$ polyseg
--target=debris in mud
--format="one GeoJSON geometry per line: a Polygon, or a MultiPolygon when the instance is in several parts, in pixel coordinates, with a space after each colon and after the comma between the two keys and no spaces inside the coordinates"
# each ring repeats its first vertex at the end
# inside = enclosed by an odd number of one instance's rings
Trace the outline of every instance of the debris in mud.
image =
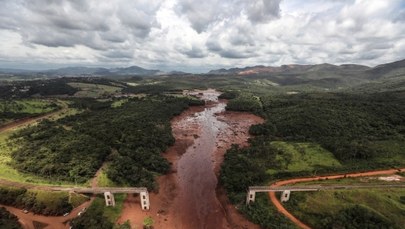
{"type": "Polygon", "coordinates": [[[162,209],[160,209],[160,211],[159,209],[157,213],[160,214],[164,215],[166,213],[167,212],[162,209]]]}
{"type": "MultiPolygon", "coordinates": [[[[249,125],[260,123],[262,119],[251,114],[241,112],[235,113],[229,113],[222,112],[225,108],[226,104],[217,100],[219,93],[212,90],[199,94],[210,101],[203,106],[190,108],[172,121],[172,131],[176,140],[174,145],[164,155],[172,164],[172,170],[176,174],[168,174],[158,178],[160,190],[159,194],[152,194],[151,198],[154,202],[155,210],[151,209],[148,214],[160,215],[155,225],[158,228],[174,229],[179,228],[222,228],[226,229],[235,228],[244,228],[255,229],[259,227],[251,223],[241,216],[228,201],[224,193],[217,194],[217,178],[226,149],[231,147],[231,144],[247,145],[249,125]],[[239,136],[234,135],[235,131],[239,136]]],[[[126,204],[123,210],[125,217],[120,217],[120,222],[129,219],[133,225],[139,225],[146,214],[140,210],[138,206],[126,204]]]]}

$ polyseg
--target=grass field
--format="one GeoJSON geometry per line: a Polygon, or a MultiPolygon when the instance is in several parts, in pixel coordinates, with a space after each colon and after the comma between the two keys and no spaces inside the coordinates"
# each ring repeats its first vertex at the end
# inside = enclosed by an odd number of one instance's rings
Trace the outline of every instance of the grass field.
{"type": "Polygon", "coordinates": [[[0,178],[3,179],[20,182],[24,183],[45,184],[59,184],[58,182],[54,182],[45,180],[45,179],[30,175],[21,173],[19,172],[10,165],[12,158],[11,159],[11,154],[13,150],[13,147],[8,144],[7,143],[7,139],[12,133],[12,131],[8,131],[0,133],[0,178]]]}
{"type": "Polygon", "coordinates": [[[85,202],[89,200],[89,197],[86,196],[82,194],[72,193],[70,193],[69,196],[69,201],[70,202],[74,209],[75,208],[79,206],[85,202]]]}
{"type": "Polygon", "coordinates": [[[37,204],[38,203],[44,204],[48,208],[57,210],[57,209],[60,205],[61,200],[64,199],[68,198],[69,200],[69,193],[67,192],[53,192],[38,190],[29,190],[28,193],[32,193],[36,195],[37,204]]]}
{"type": "Polygon", "coordinates": [[[116,108],[116,107],[120,107],[121,106],[127,102],[128,102],[128,99],[119,99],[121,100],[114,101],[111,105],[111,107],[116,108]]]}
{"type": "Polygon", "coordinates": [[[51,215],[59,214],[61,215],[65,213],[71,209],[71,207],[76,207],[86,202],[89,198],[86,196],[79,194],[72,193],[59,191],[51,191],[32,189],[25,190],[21,188],[0,185],[1,199],[3,204],[5,200],[9,204],[22,208],[30,209],[37,213],[41,213],[46,215],[50,214],[51,215]]]}
{"type": "Polygon", "coordinates": [[[99,175],[98,178],[97,186],[100,187],[117,187],[118,185],[116,184],[108,178],[106,173],[104,168],[99,175]]]}
{"type": "Polygon", "coordinates": [[[53,102],[45,100],[33,99],[24,99],[22,100],[14,100],[10,101],[0,100],[0,112],[11,112],[22,113],[37,114],[51,112],[49,111],[55,110],[56,107],[53,102]]]}
{"type": "MultiPolygon", "coordinates": [[[[280,151],[276,157],[277,163],[281,166],[277,171],[285,171],[293,172],[306,171],[316,171],[317,168],[322,167],[340,167],[341,165],[339,161],[334,157],[332,153],[326,150],[319,145],[315,143],[299,143],[279,141],[274,141],[270,143],[280,151]]],[[[270,169],[267,172],[271,174],[277,172],[276,170],[270,169]]]]}
{"type": "Polygon", "coordinates": [[[112,94],[118,92],[122,90],[122,88],[113,86],[110,86],[98,84],[80,83],[67,83],[71,86],[80,89],[75,95],[77,97],[92,97],[94,98],[112,94]]]}
{"type": "Polygon", "coordinates": [[[17,119],[34,116],[51,112],[58,109],[57,103],[48,100],[30,99],[23,99],[21,100],[0,100],[0,125],[5,124],[17,119]]]}
{"type": "MultiPolygon", "coordinates": [[[[104,205],[104,212],[104,216],[106,216],[110,221],[111,222],[115,223],[120,215],[121,214],[125,198],[126,198],[126,194],[115,194],[114,196],[116,205],[114,206],[116,207],[108,207],[104,205]]],[[[102,201],[103,203],[104,204],[104,198],[97,198],[97,201],[102,201]]]]}
{"type": "Polygon", "coordinates": [[[395,189],[371,189],[367,190],[357,190],[335,191],[303,192],[294,192],[291,196],[291,201],[286,204],[287,208],[297,217],[315,228],[323,228],[319,224],[324,218],[336,216],[341,211],[359,205],[387,219],[395,224],[398,228],[402,228],[405,224],[405,204],[401,201],[401,197],[405,199],[405,190],[395,189]]]}

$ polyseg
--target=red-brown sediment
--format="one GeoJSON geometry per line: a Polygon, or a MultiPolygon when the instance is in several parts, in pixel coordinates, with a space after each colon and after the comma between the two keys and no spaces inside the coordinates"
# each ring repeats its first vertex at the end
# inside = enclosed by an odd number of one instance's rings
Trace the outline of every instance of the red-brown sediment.
{"type": "Polygon", "coordinates": [[[223,189],[219,188],[217,178],[224,154],[232,144],[247,146],[248,130],[251,125],[263,122],[261,118],[251,114],[238,112],[225,112],[226,101],[217,101],[219,93],[214,90],[192,92],[208,102],[204,107],[191,107],[171,121],[173,133],[176,143],[163,154],[172,164],[172,173],[158,177],[159,193],[150,193],[151,209],[147,212],[143,212],[140,208],[138,198],[131,196],[126,199],[119,223],[129,220],[133,227],[142,227],[143,219],[150,215],[154,220],[155,228],[179,229],[220,228],[260,228],[248,221],[237,212],[234,206],[230,204],[223,189]]]}
{"type": "MultiPolygon", "coordinates": [[[[129,195],[124,203],[124,208],[118,222],[122,223],[129,219],[132,226],[138,228],[142,227],[143,219],[149,216],[153,216],[155,228],[243,228],[260,228],[242,217],[229,202],[224,191],[217,184],[217,178],[224,153],[233,144],[247,146],[248,130],[251,125],[263,122],[261,118],[248,113],[232,112],[225,112],[226,101],[217,101],[219,93],[214,90],[198,91],[194,93],[209,102],[204,106],[198,107],[192,107],[173,119],[171,123],[176,143],[163,154],[172,164],[172,172],[158,178],[159,193],[151,193],[151,209],[147,213],[141,210],[138,196],[129,195]]],[[[53,217],[30,214],[24,214],[21,209],[5,206],[9,211],[18,216],[24,228],[33,228],[33,220],[49,225],[45,228],[70,228],[65,222],[74,218],[80,210],[90,205],[90,200],[74,210],[68,216],[53,217]]],[[[37,117],[19,120],[1,127],[0,132],[5,131],[52,116],[64,110],[60,110],[37,117]]],[[[92,186],[96,186],[97,178],[92,181],[92,186]]],[[[36,188],[43,188],[32,185],[36,188]]]]}

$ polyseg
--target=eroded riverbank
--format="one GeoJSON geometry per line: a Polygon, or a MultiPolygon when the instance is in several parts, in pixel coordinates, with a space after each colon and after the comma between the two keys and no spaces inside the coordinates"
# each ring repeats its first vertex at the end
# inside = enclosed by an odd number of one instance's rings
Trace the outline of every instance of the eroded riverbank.
{"type": "Polygon", "coordinates": [[[150,216],[155,220],[155,228],[183,228],[187,229],[212,228],[257,228],[259,227],[249,222],[236,212],[233,206],[229,204],[223,190],[217,188],[217,178],[224,153],[232,144],[247,145],[248,130],[251,125],[263,122],[261,118],[251,114],[236,112],[225,112],[226,101],[219,101],[218,97],[220,93],[214,90],[191,92],[207,102],[204,107],[192,107],[173,119],[171,123],[176,143],[163,154],[172,164],[172,173],[158,178],[159,188],[159,194],[150,194],[151,202],[151,210],[145,213],[140,210],[137,198],[129,197],[124,204],[123,212],[119,220],[120,223],[130,220],[132,226],[141,227],[144,218],[150,216]]]}

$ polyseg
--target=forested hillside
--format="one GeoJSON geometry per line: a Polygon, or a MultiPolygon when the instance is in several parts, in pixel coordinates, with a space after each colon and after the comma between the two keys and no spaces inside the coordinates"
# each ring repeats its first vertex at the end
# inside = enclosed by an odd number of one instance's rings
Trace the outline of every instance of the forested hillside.
{"type": "MultiPolygon", "coordinates": [[[[369,164],[371,159],[391,158],[399,153],[392,149],[380,148],[386,146],[391,145],[392,141],[400,143],[404,141],[405,127],[405,100],[401,97],[396,97],[385,94],[364,95],[364,96],[345,94],[310,94],[308,95],[294,95],[282,98],[267,97],[262,99],[264,110],[266,114],[266,123],[262,126],[252,128],[252,133],[258,135],[266,135],[277,139],[299,141],[311,141],[316,142],[332,152],[338,160],[345,162],[351,162],[357,160],[367,159],[369,164]],[[260,132],[261,128],[272,132],[260,132]]],[[[400,162],[392,161],[385,166],[398,166],[400,162]]]]}
{"type": "MultiPolygon", "coordinates": [[[[269,184],[277,180],[289,177],[310,176],[314,174],[331,173],[398,167],[405,166],[405,100],[396,93],[373,94],[365,95],[325,93],[313,93],[284,96],[264,96],[260,98],[262,105],[262,111],[251,110],[265,117],[266,123],[250,127],[250,133],[256,136],[251,141],[250,147],[242,149],[237,147],[228,150],[221,171],[220,179],[233,203],[243,206],[248,186],[269,184]]],[[[279,216],[267,201],[267,197],[259,195],[257,202],[250,207],[241,208],[250,219],[266,228],[287,227],[284,217],[279,216]],[[275,218],[267,217],[274,214],[275,218]]],[[[342,211],[340,217],[351,217],[352,211],[342,211]]],[[[364,217],[368,217],[364,209],[354,209],[364,213],[364,217]]],[[[237,96],[229,104],[233,101],[241,101],[237,96]]]]}
{"type": "Polygon", "coordinates": [[[110,162],[107,172],[109,178],[119,184],[135,186],[146,186],[154,189],[154,174],[168,172],[169,164],[160,154],[170,145],[174,142],[169,121],[171,117],[180,113],[192,103],[195,104],[195,100],[184,98],[178,98],[161,96],[138,99],[129,99],[120,106],[112,107],[112,101],[100,102],[92,99],[76,101],[73,106],[86,110],[80,114],[64,118],[54,122],[44,121],[38,125],[23,130],[13,135],[12,140],[19,146],[13,154],[13,166],[21,171],[38,175],[54,180],[61,180],[82,183],[93,177],[95,173],[106,160],[110,162]]]}

